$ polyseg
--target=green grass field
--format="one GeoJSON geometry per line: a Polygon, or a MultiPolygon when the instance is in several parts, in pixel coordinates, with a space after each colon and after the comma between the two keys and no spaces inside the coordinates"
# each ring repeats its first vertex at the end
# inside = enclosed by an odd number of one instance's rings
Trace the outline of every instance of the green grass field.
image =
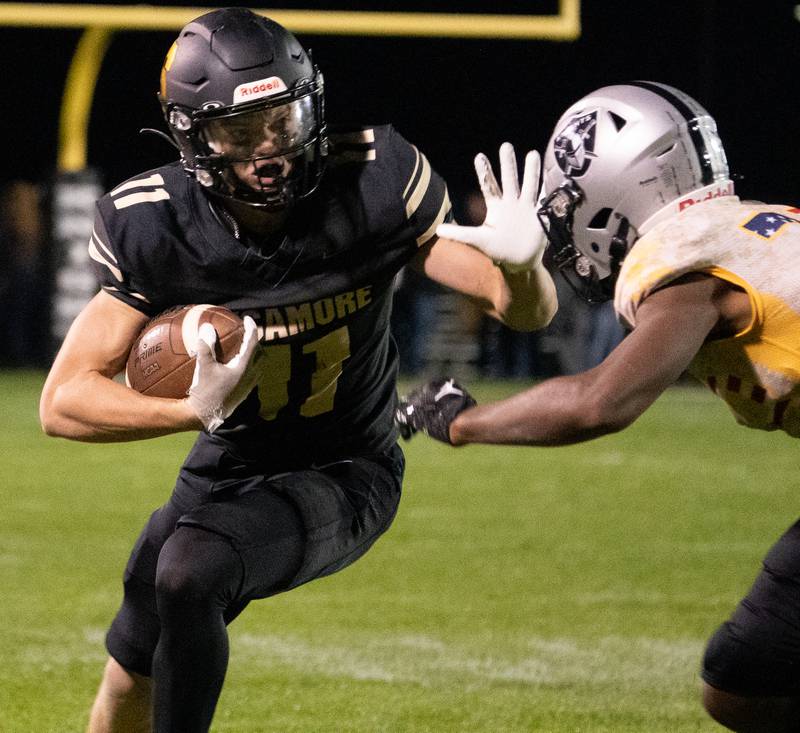
{"type": "MultiPolygon", "coordinates": [[[[645,733],[719,730],[700,712],[697,671],[705,641],[748,586],[766,549],[800,511],[796,444],[784,436],[740,429],[708,392],[675,387],[627,432],[575,447],[552,449],[470,447],[454,450],[419,437],[407,446],[406,493],[395,525],[364,559],[342,573],[252,606],[231,628],[231,667],[212,730],[229,732],[522,731],[645,733]]],[[[0,373],[0,411],[6,424],[0,438],[3,472],[0,520],[1,611],[0,642],[0,732],[65,733],[83,730],[105,656],[102,637],[120,599],[120,576],[132,542],[149,513],[167,498],[174,475],[192,438],[188,435],[124,445],[85,445],[47,438],[39,432],[36,406],[42,374],[0,373]]],[[[510,392],[514,385],[476,385],[476,395],[483,400],[510,392]]]]}

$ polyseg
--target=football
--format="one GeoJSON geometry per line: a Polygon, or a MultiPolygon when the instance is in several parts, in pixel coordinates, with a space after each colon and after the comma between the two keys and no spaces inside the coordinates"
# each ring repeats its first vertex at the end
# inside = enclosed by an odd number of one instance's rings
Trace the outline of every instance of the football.
{"type": "Polygon", "coordinates": [[[222,306],[202,304],[175,307],[153,317],[145,326],[133,345],[126,364],[125,381],[128,386],[145,395],[170,398],[182,398],[186,396],[191,383],[195,367],[196,344],[200,325],[209,322],[217,332],[216,359],[220,362],[227,362],[239,351],[245,329],[242,320],[232,311],[222,306]]]}

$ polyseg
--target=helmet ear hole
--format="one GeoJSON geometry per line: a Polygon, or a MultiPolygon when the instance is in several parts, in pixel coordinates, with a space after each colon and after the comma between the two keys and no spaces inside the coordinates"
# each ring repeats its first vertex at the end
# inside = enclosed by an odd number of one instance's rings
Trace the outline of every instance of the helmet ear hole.
{"type": "Polygon", "coordinates": [[[618,132],[627,124],[627,120],[615,113],[609,110],[609,115],[611,119],[614,124],[617,131],[618,132]]]}
{"type": "Polygon", "coordinates": [[[656,158],[659,158],[669,153],[674,149],[677,144],[677,142],[673,142],[673,143],[663,150],[656,154],[656,158]]]}
{"type": "Polygon", "coordinates": [[[606,208],[600,209],[593,217],[586,227],[589,229],[605,229],[612,214],[612,209],[607,207],[606,208]]]}
{"type": "Polygon", "coordinates": [[[592,242],[590,246],[593,252],[597,253],[601,250],[599,246],[596,242],[592,242]]]}

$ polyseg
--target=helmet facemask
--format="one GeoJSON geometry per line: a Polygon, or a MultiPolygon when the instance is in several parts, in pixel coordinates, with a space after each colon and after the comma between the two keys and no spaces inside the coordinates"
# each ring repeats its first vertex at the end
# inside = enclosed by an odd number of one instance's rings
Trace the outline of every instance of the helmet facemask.
{"type": "Polygon", "coordinates": [[[315,190],[322,174],[326,152],[325,129],[323,117],[321,75],[317,72],[317,78],[302,85],[291,93],[225,108],[214,108],[196,111],[183,109],[175,104],[165,110],[168,122],[179,143],[185,167],[192,172],[197,181],[212,193],[259,209],[272,210],[282,209],[307,196],[315,190]]]}
{"type": "Polygon", "coordinates": [[[576,246],[573,231],[575,212],[584,199],[583,191],[574,179],[568,177],[565,182],[541,201],[538,212],[538,216],[548,239],[553,255],[553,262],[570,286],[581,298],[590,303],[602,303],[612,298],[617,275],[629,246],[630,224],[626,218],[621,216],[616,234],[611,238],[610,251],[609,274],[600,277],[596,265],[576,246]]]}

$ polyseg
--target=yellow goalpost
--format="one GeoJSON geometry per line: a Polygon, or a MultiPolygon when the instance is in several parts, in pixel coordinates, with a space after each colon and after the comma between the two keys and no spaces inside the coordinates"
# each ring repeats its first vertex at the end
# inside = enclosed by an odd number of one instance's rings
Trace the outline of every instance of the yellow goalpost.
{"type": "MultiPolygon", "coordinates": [[[[104,56],[114,32],[120,30],[178,30],[190,20],[210,10],[206,7],[160,7],[144,5],[109,5],[30,3],[0,3],[0,26],[85,28],[76,49],[68,74],[61,106],[58,155],[58,169],[64,173],[85,169],[89,117],[95,85],[104,56]]],[[[436,37],[568,41],[580,36],[580,0],[559,0],[558,13],[551,15],[516,15],[315,10],[252,9],[272,18],[294,32],[325,35],[436,37]]]]}
{"type": "MultiPolygon", "coordinates": [[[[178,30],[193,18],[213,9],[209,7],[160,7],[152,5],[120,5],[29,3],[0,3],[0,27],[83,29],[68,70],[60,108],[56,172],[51,198],[54,243],[60,254],[61,263],[55,276],[52,315],[52,331],[55,342],[62,339],[75,316],[96,291],[96,283],[87,265],[86,243],[92,230],[95,199],[103,193],[98,176],[87,164],[89,122],[96,83],[106,51],[116,31],[163,31],[178,30]]],[[[580,0],[558,0],[558,13],[552,15],[386,12],[330,10],[252,9],[299,33],[325,35],[429,37],[569,41],[580,37],[580,0]]]]}

